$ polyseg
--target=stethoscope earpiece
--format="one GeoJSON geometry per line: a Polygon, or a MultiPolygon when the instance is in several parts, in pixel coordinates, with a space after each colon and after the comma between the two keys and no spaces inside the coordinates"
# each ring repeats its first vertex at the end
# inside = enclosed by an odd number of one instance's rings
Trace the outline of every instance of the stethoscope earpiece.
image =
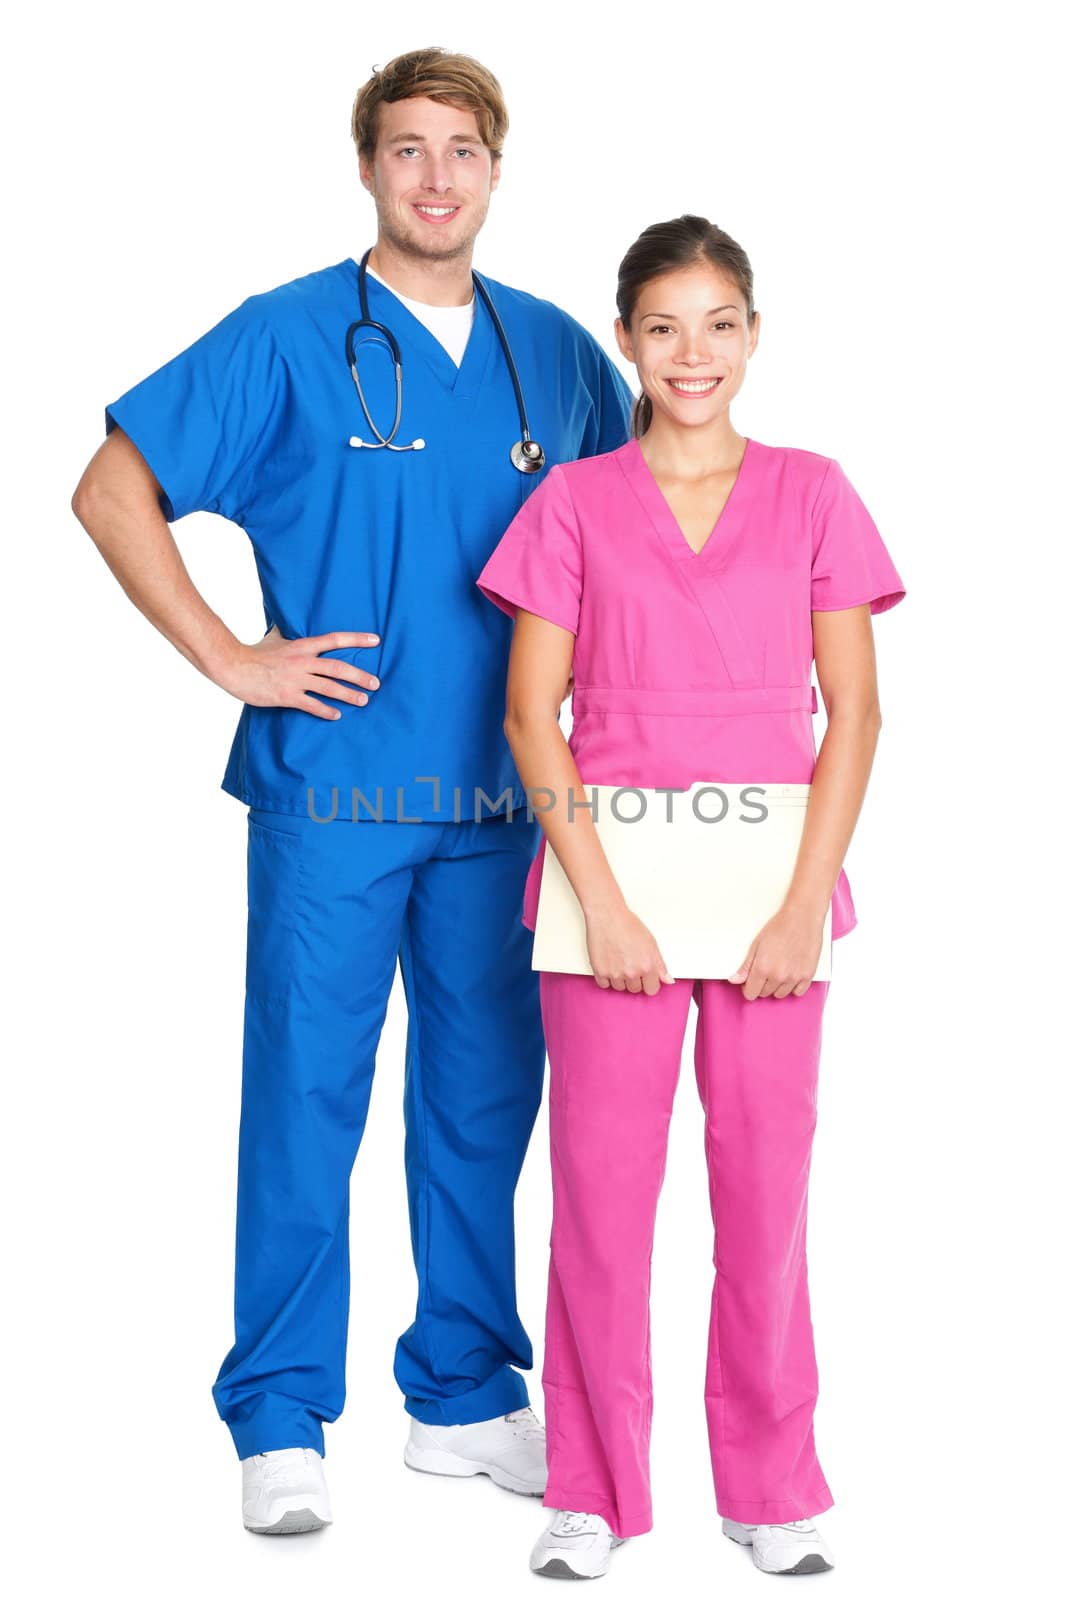
{"type": "MultiPolygon", "coordinates": [[[[351,436],[348,441],[349,446],[353,448],[381,448],[381,444],[370,444],[356,436],[351,436]]],[[[418,450],[425,448],[425,439],[417,438],[407,446],[391,446],[392,448],[418,450]]]]}
{"type": "MultiPolygon", "coordinates": [[[[347,328],[345,339],[346,361],[364,413],[376,442],[365,441],[357,436],[350,436],[348,444],[350,448],[374,450],[384,448],[396,451],[419,450],[425,449],[426,441],[420,437],[405,445],[393,443],[399,429],[402,409],[402,367],[398,341],[385,325],[370,318],[366,286],[366,267],[370,252],[368,248],[360,261],[358,275],[361,317],[347,328]],[[358,374],[355,335],[362,328],[370,328],[377,337],[367,342],[385,343],[393,359],[396,395],[393,426],[387,436],[380,432],[370,414],[358,374]]],[[[488,291],[477,273],[472,272],[472,278],[490,316],[508,366],[519,415],[522,437],[509,451],[510,459],[519,472],[528,475],[539,471],[547,464],[543,448],[531,438],[521,385],[506,333],[488,291]]]]}

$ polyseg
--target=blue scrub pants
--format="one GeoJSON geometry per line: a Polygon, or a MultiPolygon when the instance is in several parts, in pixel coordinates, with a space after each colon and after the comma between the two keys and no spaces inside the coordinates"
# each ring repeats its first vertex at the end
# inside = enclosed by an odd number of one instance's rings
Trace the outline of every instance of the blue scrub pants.
{"type": "Polygon", "coordinates": [[[515,1304],[513,1195],[542,1094],[545,1059],[537,973],[531,970],[532,935],[521,923],[522,891],[540,829],[522,813],[459,823],[331,822],[252,809],[248,818],[248,945],[236,1232],[235,1337],[212,1392],[241,1459],[265,1450],[307,1445],[324,1454],[323,1423],[335,1421],[344,1405],[349,1293],[349,1179],[365,1124],[379,1038],[399,956],[408,1012],[404,1102],[410,1226],[419,1289],[414,1321],[397,1342],[394,1370],[408,1412],[431,1425],[481,1421],[526,1405],[532,1349],[515,1304]]]}

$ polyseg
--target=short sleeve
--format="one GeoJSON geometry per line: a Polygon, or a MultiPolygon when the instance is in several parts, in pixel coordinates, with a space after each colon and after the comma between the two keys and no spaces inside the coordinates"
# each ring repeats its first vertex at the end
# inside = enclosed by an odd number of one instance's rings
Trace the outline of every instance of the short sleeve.
{"type": "Polygon", "coordinates": [[[597,362],[597,379],[595,404],[590,414],[583,436],[579,456],[584,457],[614,451],[627,442],[631,435],[631,422],[633,407],[633,397],[619,370],[597,343],[593,340],[597,362]]]}
{"type": "Polygon", "coordinates": [[[841,610],[869,602],[872,615],[889,609],[906,596],[904,586],[870,513],[836,460],[830,459],[813,504],[811,591],[811,611],[841,610]]]}
{"type": "Polygon", "coordinates": [[[482,593],[514,620],[517,608],[529,611],[577,635],[583,580],[583,563],[580,533],[562,467],[556,464],[522,506],[505,531],[476,582],[482,593]]]}
{"type": "Polygon", "coordinates": [[[117,424],[129,436],[147,462],[162,489],[161,506],[168,521],[175,521],[196,510],[208,510],[237,521],[259,465],[264,461],[283,419],[287,395],[287,366],[278,353],[270,326],[253,297],[231,312],[195,342],[105,408],[105,430],[109,435],[117,424]]]}

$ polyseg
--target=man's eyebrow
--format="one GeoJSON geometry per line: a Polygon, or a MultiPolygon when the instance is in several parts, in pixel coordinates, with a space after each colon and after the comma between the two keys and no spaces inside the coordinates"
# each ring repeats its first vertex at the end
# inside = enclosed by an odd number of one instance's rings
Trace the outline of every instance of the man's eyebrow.
{"type": "MultiPolygon", "coordinates": [[[[649,312],[642,316],[642,321],[649,317],[654,317],[664,320],[674,320],[673,314],[669,313],[649,312]]],[[[730,304],[714,308],[705,314],[708,315],[714,315],[727,309],[740,310],[736,305],[730,304]]]]}
{"type": "MultiPolygon", "coordinates": [[[[414,132],[397,133],[385,142],[389,144],[404,143],[419,143],[426,142],[427,135],[414,132]]],[[[449,142],[456,142],[466,144],[478,144],[483,143],[477,135],[461,134],[457,133],[450,136],[449,142]]]]}

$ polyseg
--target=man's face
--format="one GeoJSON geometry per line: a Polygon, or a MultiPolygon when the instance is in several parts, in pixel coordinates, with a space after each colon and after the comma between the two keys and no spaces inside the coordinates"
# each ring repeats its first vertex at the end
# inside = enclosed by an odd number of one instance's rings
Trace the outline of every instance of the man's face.
{"type": "Polygon", "coordinates": [[[420,97],[379,105],[376,148],[373,160],[360,159],[360,179],[375,200],[380,235],[396,248],[428,260],[445,260],[471,253],[474,239],[486,218],[491,193],[499,183],[500,167],[480,138],[475,113],[420,97]]]}

